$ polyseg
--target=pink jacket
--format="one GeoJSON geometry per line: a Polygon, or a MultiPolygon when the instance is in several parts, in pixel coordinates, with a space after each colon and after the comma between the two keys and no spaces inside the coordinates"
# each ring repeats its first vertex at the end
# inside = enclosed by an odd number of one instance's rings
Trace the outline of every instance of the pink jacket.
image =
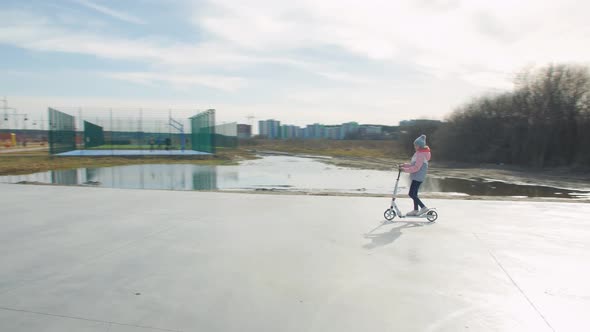
{"type": "Polygon", "coordinates": [[[401,168],[403,172],[412,173],[412,178],[419,181],[423,181],[426,175],[428,167],[428,162],[431,158],[431,152],[429,147],[419,149],[412,157],[411,163],[404,163],[401,168]]]}

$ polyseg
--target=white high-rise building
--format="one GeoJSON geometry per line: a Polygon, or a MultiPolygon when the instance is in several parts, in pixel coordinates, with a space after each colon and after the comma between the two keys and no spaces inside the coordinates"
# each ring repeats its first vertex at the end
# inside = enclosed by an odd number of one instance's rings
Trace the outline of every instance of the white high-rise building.
{"type": "Polygon", "coordinates": [[[276,139],[281,137],[280,122],[273,119],[268,120],[260,121],[259,122],[259,135],[265,137],[269,139],[276,139]]]}

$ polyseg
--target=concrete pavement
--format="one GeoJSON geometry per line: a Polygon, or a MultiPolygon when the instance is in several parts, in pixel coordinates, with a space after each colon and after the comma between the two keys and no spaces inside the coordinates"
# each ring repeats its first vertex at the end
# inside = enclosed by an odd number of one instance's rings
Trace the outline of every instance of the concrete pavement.
{"type": "MultiPolygon", "coordinates": [[[[587,331],[590,327],[590,235],[590,204],[444,200],[429,200],[425,203],[438,208],[440,217],[436,224],[383,223],[382,214],[390,201],[382,198],[330,197],[183,192],[0,184],[0,331],[368,331],[587,331]]],[[[410,208],[410,199],[401,199],[402,207],[410,208]]]]}

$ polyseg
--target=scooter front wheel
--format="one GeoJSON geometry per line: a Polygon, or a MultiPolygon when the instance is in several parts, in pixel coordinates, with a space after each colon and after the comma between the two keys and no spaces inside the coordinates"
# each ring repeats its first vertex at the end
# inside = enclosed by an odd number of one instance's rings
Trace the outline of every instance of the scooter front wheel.
{"type": "Polygon", "coordinates": [[[436,220],[437,220],[438,216],[437,212],[433,210],[427,212],[426,217],[428,221],[433,222],[436,220]]]}
{"type": "Polygon", "coordinates": [[[393,220],[396,216],[396,212],[392,209],[390,208],[386,210],[385,209],[384,215],[385,219],[389,221],[393,220]]]}

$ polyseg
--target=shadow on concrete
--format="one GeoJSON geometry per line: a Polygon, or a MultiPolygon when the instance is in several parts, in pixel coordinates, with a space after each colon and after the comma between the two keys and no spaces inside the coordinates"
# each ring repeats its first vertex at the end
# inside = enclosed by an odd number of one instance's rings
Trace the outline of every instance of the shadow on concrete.
{"type": "Polygon", "coordinates": [[[369,250],[373,249],[391,244],[399,238],[402,234],[402,230],[407,228],[422,227],[432,223],[414,222],[409,222],[401,223],[397,226],[393,227],[389,232],[374,233],[383,226],[394,224],[389,222],[383,222],[378,226],[364,235],[364,238],[372,240],[371,242],[364,245],[362,247],[369,250]]]}

